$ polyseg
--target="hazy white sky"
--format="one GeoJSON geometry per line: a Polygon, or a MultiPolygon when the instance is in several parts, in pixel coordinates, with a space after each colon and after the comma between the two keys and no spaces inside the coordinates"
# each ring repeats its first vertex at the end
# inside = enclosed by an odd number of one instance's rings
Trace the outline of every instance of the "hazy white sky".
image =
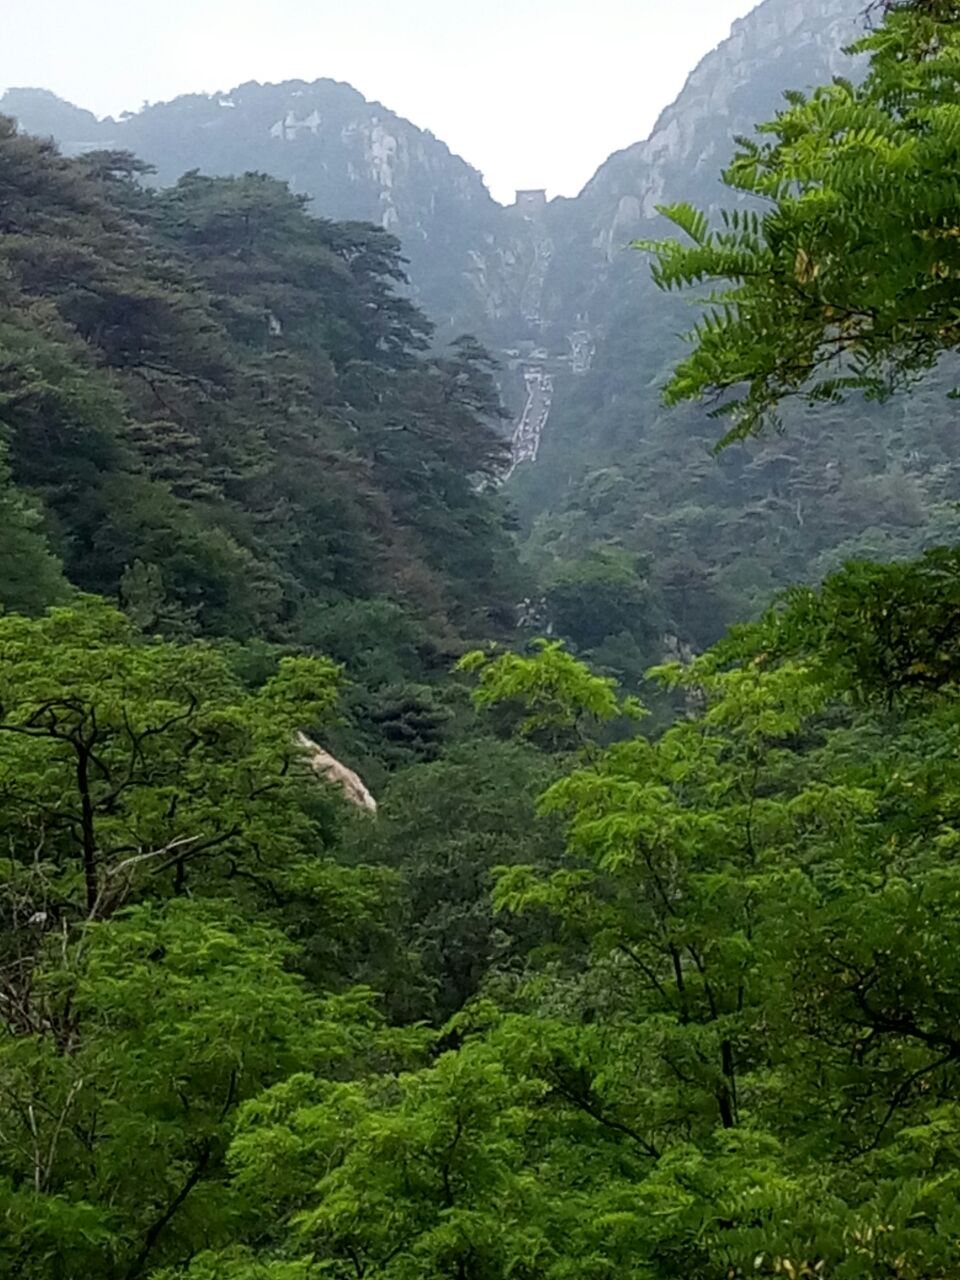
{"type": "Polygon", "coordinates": [[[509,200],[516,186],[546,186],[550,194],[574,194],[609,153],[644,137],[701,56],[727,35],[732,20],[753,8],[756,0],[1,0],[0,87],[41,86],[100,114],[113,114],[185,92],[225,90],[247,80],[339,78],[435,134],[483,172],[495,196],[509,200]]]}

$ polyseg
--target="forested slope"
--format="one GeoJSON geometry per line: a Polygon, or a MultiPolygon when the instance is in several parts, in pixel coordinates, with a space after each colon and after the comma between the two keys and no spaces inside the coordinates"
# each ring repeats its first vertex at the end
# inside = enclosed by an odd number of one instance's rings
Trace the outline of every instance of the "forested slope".
{"type": "Polygon", "coordinates": [[[330,219],[373,222],[401,238],[411,263],[411,286],[415,297],[447,336],[466,329],[488,336],[497,317],[517,309],[527,237],[521,220],[504,220],[504,210],[491,197],[479,172],[437,138],[345,83],[319,78],[311,83],[296,79],[276,84],[245,83],[225,93],[189,94],[101,121],[42,89],[10,89],[0,97],[0,111],[18,119],[24,131],[58,140],[66,154],[77,155],[95,149],[129,149],[156,168],[152,182],[169,187],[194,167],[213,176],[230,176],[250,171],[266,172],[312,198],[317,213],[330,219]]]}
{"type": "Polygon", "coordinates": [[[72,162],[4,123],[0,137],[3,370],[2,397],[11,530],[35,547],[38,570],[0,588],[5,603],[39,606],[56,588],[53,554],[74,586],[134,605],[142,622],[166,631],[287,639],[300,637],[319,607],[384,597],[411,611],[438,637],[509,624],[517,571],[493,484],[505,456],[498,402],[486,355],[466,338],[438,357],[426,354],[431,325],[398,291],[404,268],[396,240],[376,227],[319,221],[279,182],[259,175],[217,180],[193,174],[159,194],[137,185],[138,163],[127,156],[98,153],[72,162]],[[32,502],[43,526],[21,514],[32,502]]]}

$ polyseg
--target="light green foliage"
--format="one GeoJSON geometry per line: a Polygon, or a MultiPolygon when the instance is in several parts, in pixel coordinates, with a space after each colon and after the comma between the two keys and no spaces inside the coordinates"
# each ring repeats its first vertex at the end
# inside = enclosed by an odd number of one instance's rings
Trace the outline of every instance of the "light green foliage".
{"type": "Polygon", "coordinates": [[[284,970],[283,936],[208,904],[180,900],[162,907],[144,905],[84,931],[72,943],[53,934],[36,966],[18,1034],[6,1033],[0,1042],[0,1072],[5,1153],[0,1194],[6,1226],[0,1252],[3,1270],[31,1278],[57,1274],[122,1274],[152,1242],[152,1231],[182,1191],[185,1204],[158,1247],[176,1257],[190,1244],[221,1232],[230,1217],[223,1186],[208,1174],[222,1162],[227,1119],[243,1099],[285,1073],[314,1060],[324,1032],[299,982],[284,970]]]}
{"type": "Polygon", "coordinates": [[[466,655],[458,664],[458,670],[477,675],[477,687],[472,697],[479,710],[503,704],[517,709],[516,731],[522,736],[545,741],[554,750],[571,749],[586,744],[598,727],[620,715],[640,716],[643,710],[635,699],[617,700],[615,679],[595,675],[563,647],[562,641],[536,641],[532,656],[509,653],[496,654],[477,650],[466,655]]]}
{"type": "Polygon", "coordinates": [[[237,1248],[214,1254],[208,1253],[201,1254],[186,1270],[179,1268],[154,1272],[154,1280],[174,1280],[185,1277],[189,1280],[314,1280],[321,1272],[308,1260],[284,1262],[257,1261],[248,1250],[237,1248]]]}
{"type": "Polygon", "coordinates": [[[300,1070],[348,1074],[368,1051],[392,1052],[366,992],[319,1001],[288,968],[291,946],[279,932],[215,903],[180,901],[136,907],[109,921],[90,926],[69,943],[54,937],[34,976],[30,1010],[47,1034],[7,1033],[0,1042],[0,1071],[5,1149],[0,1194],[6,1226],[0,1253],[3,1269],[32,1278],[63,1274],[142,1275],[165,1256],[177,1261],[199,1247],[228,1242],[251,1207],[242,1187],[224,1181],[223,1157],[238,1106],[265,1087],[300,1070]]]}
{"type": "MultiPolygon", "coordinates": [[[[321,1083],[294,1100],[293,1118],[247,1114],[268,1135],[294,1133],[295,1195],[277,1206],[289,1221],[288,1247],[335,1269],[360,1264],[388,1277],[427,1275],[646,1278],[712,1280],[718,1273],[932,1279],[955,1269],[955,994],[958,921],[955,869],[958,720],[954,699],[935,693],[896,708],[852,711],[838,695],[856,691],[826,663],[841,614],[856,616],[840,581],[809,605],[801,653],[791,614],[739,639],[738,661],[721,651],[659,673],[697,698],[701,709],[654,741],[619,743],[546,790],[542,807],[568,820],[568,858],[562,867],[503,867],[495,898],[502,911],[552,916],[564,944],[534,958],[523,979],[495,983],[502,1010],[482,1001],[451,1022],[458,1047],[413,1077],[334,1090],[321,1083]]],[[[268,1159],[252,1134],[236,1151],[242,1176],[265,1181],[268,1159]]]]}
{"type": "Polygon", "coordinates": [[[293,733],[328,715],[336,695],[336,667],[322,659],[283,658],[277,673],[253,694],[243,693],[222,657],[206,644],[184,646],[140,640],[122,614],[92,599],[34,621],[13,615],[0,619],[0,792],[5,797],[4,842],[31,910],[81,911],[95,917],[114,909],[142,886],[184,892],[197,865],[234,876],[259,865],[264,876],[304,887],[313,878],[322,893],[323,865],[314,858],[317,827],[306,813],[297,818],[297,795],[306,789],[305,769],[296,767],[293,733]]]}
{"type": "Polygon", "coordinates": [[[956,228],[956,84],[960,31],[955,3],[936,1],[890,7],[881,26],[856,46],[871,55],[870,71],[862,86],[839,80],[808,95],[790,92],[787,107],[752,140],[745,139],[724,180],[753,203],[723,214],[723,230],[710,230],[705,216],[684,203],[661,210],[694,244],[665,241],[641,245],[657,254],[654,276],[665,289],[707,284],[706,313],[693,332],[694,352],[676,368],[666,394],[671,403],[712,392],[724,394],[720,412],[734,414],[728,441],[758,430],[787,396],[800,394],[813,404],[836,402],[854,388],[875,399],[911,383],[957,345],[956,228]]]}
{"type": "Polygon", "coordinates": [[[538,1088],[515,1081],[507,1068],[490,1058],[446,1054],[428,1071],[400,1076],[398,1081],[302,1089],[300,1098],[286,1088],[248,1111],[232,1153],[241,1185],[249,1182],[292,1214],[294,1238],[301,1248],[327,1258],[327,1273],[343,1277],[367,1272],[396,1278],[449,1275],[461,1263],[474,1275],[502,1275],[544,1247],[541,1229],[527,1215],[537,1205],[537,1185],[519,1169],[526,1118],[523,1103],[536,1099],[538,1088]],[[283,1142],[290,1188],[276,1186],[274,1155],[276,1141],[283,1142]]]}
{"type": "Polygon", "coordinates": [[[378,930],[385,873],[338,865],[330,855],[342,804],[298,759],[293,734],[330,716],[339,672],[329,660],[289,656],[252,692],[241,685],[224,657],[208,644],[148,640],[105,602],[82,598],[41,618],[0,616],[0,785],[4,863],[0,941],[0,1208],[5,1221],[0,1270],[37,1280],[90,1273],[118,1280],[141,1275],[165,1257],[177,1262],[204,1245],[229,1243],[241,1205],[224,1183],[224,1156],[236,1109],[244,1099],[299,1069],[351,1072],[367,1051],[385,1053],[371,992],[323,999],[317,992],[369,970],[363,939],[378,930]]]}

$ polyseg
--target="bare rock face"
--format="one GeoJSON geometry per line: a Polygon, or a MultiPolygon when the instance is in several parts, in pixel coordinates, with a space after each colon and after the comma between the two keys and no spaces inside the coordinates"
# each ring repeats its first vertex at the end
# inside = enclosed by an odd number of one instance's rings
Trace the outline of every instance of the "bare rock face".
{"type": "Polygon", "coordinates": [[[604,318],[603,286],[611,267],[622,273],[624,248],[632,239],[659,233],[656,205],[686,200],[708,209],[731,197],[720,185],[720,173],[735,152],[735,136],[751,133],[755,123],[770,118],[781,105],[784,89],[807,89],[840,73],[855,79],[862,66],[842,51],[863,31],[863,0],[764,0],[750,14],[734,23],[729,38],[705,57],[691,73],[680,95],[660,116],[649,138],[610,156],[575,200],[558,203],[554,237],[566,247],[557,257],[557,277],[547,283],[557,312],[569,314],[575,296],[583,312],[583,266],[575,278],[565,279],[559,274],[574,255],[589,252],[590,305],[598,309],[592,319],[602,326],[604,318]]]}
{"type": "Polygon", "coordinates": [[[349,803],[372,814],[377,813],[377,802],[367,788],[358,774],[344,765],[303,732],[297,732],[296,739],[310,767],[318,776],[339,789],[349,803]]]}

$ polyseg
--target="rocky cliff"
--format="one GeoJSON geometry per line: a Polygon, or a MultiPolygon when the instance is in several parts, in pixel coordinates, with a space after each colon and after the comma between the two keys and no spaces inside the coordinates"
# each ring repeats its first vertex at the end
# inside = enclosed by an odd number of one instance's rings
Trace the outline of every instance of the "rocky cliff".
{"type": "Polygon", "coordinates": [[[770,117],[780,105],[785,88],[805,89],[840,73],[855,77],[859,64],[842,51],[860,28],[863,0],[766,0],[733,26],[729,38],[699,62],[677,100],[663,111],[649,138],[610,156],[575,199],[553,201],[548,212],[550,236],[556,242],[555,265],[545,284],[546,318],[564,323],[579,312],[581,320],[603,328],[605,284],[628,269],[623,252],[632,239],[658,233],[657,205],[687,199],[706,209],[732,197],[721,185],[720,173],[733,154],[735,136],[751,132],[755,123],[770,117]]]}
{"type": "Polygon", "coordinates": [[[342,83],[324,78],[311,83],[243,84],[226,93],[189,95],[103,121],[41,89],[13,89],[0,98],[0,112],[15,117],[26,132],[54,137],[69,156],[100,148],[128,149],[155,167],[157,183],[167,185],[192,168],[217,176],[258,170],[280,178],[311,199],[314,213],[336,220],[370,221],[381,225],[401,238],[416,299],[434,317],[443,333],[472,329],[490,340],[499,322],[518,307],[527,238],[511,234],[512,226],[488,192],[480,174],[435,137],[342,83]]]}
{"type": "Polygon", "coordinates": [[[730,37],[696,66],[678,97],[660,116],[649,138],[610,156],[575,199],[551,201],[543,220],[543,236],[550,254],[550,267],[542,284],[540,316],[543,346],[558,360],[580,343],[590,354],[578,369],[585,382],[572,393],[569,379],[558,379],[546,448],[539,452],[539,474],[523,480],[523,498],[531,513],[551,505],[557,490],[582,470],[583,434],[589,432],[594,460],[611,461],[659,411],[656,388],[667,366],[682,352],[677,335],[690,326],[690,311],[679,298],[661,295],[652,284],[646,259],[629,248],[631,241],[673,232],[656,211],[656,205],[686,200],[707,211],[735,199],[720,178],[735,149],[735,139],[778,111],[785,89],[806,89],[840,74],[856,78],[862,65],[843,51],[863,28],[864,0],[765,0],[732,27],[730,37]]]}
{"type": "Polygon", "coordinates": [[[854,35],[864,0],[766,0],[746,17],[734,23],[729,38],[702,60],[690,75],[678,99],[663,111],[649,138],[609,157],[574,202],[579,215],[590,218],[591,244],[610,258],[626,237],[643,229],[644,223],[656,216],[656,205],[666,200],[699,199],[720,193],[719,173],[731,156],[734,136],[750,131],[754,123],[770,116],[780,102],[785,88],[806,88],[840,73],[850,75],[857,65],[842,51],[854,35]]]}

